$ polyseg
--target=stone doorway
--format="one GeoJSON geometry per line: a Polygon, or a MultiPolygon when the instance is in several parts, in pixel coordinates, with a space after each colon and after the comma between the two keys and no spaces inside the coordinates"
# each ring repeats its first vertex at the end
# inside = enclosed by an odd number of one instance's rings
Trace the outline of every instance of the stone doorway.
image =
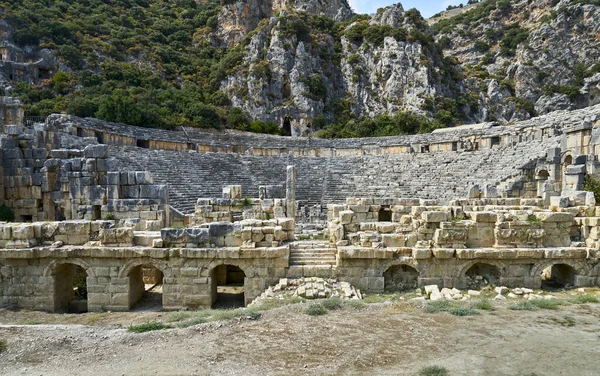
{"type": "Polygon", "coordinates": [[[87,274],[84,268],[75,264],[68,263],[57,266],[54,275],[54,311],[62,313],[83,313],[88,311],[87,288],[87,274]]]}
{"type": "Polygon", "coordinates": [[[212,286],[212,308],[237,308],[245,306],[245,295],[244,291],[245,279],[246,276],[243,270],[237,266],[231,265],[219,265],[213,269],[211,274],[212,286]]]}
{"type": "Polygon", "coordinates": [[[386,205],[383,205],[380,209],[378,213],[378,221],[381,222],[392,222],[392,212],[390,206],[386,205]]]}
{"type": "Polygon", "coordinates": [[[395,265],[386,270],[383,274],[384,280],[384,288],[385,292],[397,292],[415,290],[418,286],[418,282],[419,274],[417,270],[407,265],[395,265]]]}
{"type": "Polygon", "coordinates": [[[542,289],[547,290],[560,290],[575,287],[575,278],[577,274],[576,270],[572,267],[568,265],[564,264],[555,264],[550,266],[543,270],[541,274],[542,284],[542,289]]]}
{"type": "Polygon", "coordinates": [[[477,290],[490,285],[496,285],[500,279],[501,275],[499,268],[493,265],[482,263],[476,263],[467,270],[465,274],[466,284],[468,288],[477,290]]]}
{"type": "Polygon", "coordinates": [[[132,269],[129,275],[129,309],[136,311],[161,311],[163,307],[163,288],[164,274],[158,269],[152,265],[139,265],[132,269]]]}

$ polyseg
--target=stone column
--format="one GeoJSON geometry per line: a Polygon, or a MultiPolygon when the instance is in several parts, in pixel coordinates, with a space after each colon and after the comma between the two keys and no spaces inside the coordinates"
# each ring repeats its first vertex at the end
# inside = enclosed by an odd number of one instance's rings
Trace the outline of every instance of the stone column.
{"type": "Polygon", "coordinates": [[[295,195],[295,191],[296,175],[295,166],[287,166],[286,191],[286,214],[287,218],[295,219],[296,202],[295,195]]]}

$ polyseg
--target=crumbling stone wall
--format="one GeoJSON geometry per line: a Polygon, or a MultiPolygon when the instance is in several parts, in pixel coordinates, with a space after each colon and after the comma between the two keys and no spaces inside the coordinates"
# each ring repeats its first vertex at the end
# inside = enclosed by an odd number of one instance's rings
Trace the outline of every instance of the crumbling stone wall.
{"type": "Polygon", "coordinates": [[[118,172],[115,167],[115,159],[108,156],[108,147],[103,145],[81,143],[81,139],[73,138],[54,128],[45,128],[39,130],[12,125],[3,127],[7,133],[0,137],[2,168],[0,172],[2,179],[2,203],[13,210],[18,221],[33,221],[75,219],[116,219],[130,223],[138,230],[160,230],[167,222],[169,210],[167,186],[153,184],[151,175],[145,171],[118,172]],[[56,148],[66,144],[73,146],[70,148],[56,148]]]}

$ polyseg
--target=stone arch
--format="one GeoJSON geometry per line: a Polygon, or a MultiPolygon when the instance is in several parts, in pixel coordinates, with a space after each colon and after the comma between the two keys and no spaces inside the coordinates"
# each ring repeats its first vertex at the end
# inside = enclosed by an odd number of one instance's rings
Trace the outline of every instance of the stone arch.
{"type": "Polygon", "coordinates": [[[573,164],[574,158],[574,157],[571,152],[566,152],[561,158],[561,165],[565,167],[573,164]]]}
{"type": "Polygon", "coordinates": [[[420,272],[414,267],[405,263],[392,265],[382,273],[384,280],[384,289],[386,292],[399,291],[407,291],[416,289],[418,287],[420,272]]]}
{"type": "Polygon", "coordinates": [[[136,266],[131,269],[128,275],[128,310],[137,305],[137,309],[151,311],[162,310],[164,303],[163,287],[164,279],[164,273],[155,266],[150,263],[148,264],[141,264],[136,266]]]}
{"type": "Polygon", "coordinates": [[[82,267],[86,272],[89,278],[96,278],[96,275],[92,267],[86,262],[78,258],[76,259],[55,260],[46,266],[43,272],[43,277],[52,277],[56,271],[56,268],[65,263],[72,264],[82,267]]]}
{"type": "Polygon", "coordinates": [[[459,274],[459,277],[464,280],[466,287],[474,289],[479,289],[486,286],[497,284],[501,279],[503,275],[504,265],[498,262],[486,260],[473,260],[464,266],[459,274]]]}
{"type": "Polygon", "coordinates": [[[533,267],[531,273],[531,277],[541,277],[543,289],[559,289],[571,287],[575,287],[577,283],[577,276],[584,276],[589,275],[589,266],[576,260],[550,260],[538,264],[533,267]]]}
{"type": "Polygon", "coordinates": [[[118,275],[118,278],[126,278],[131,272],[131,270],[141,265],[151,265],[163,273],[164,277],[168,278],[173,276],[172,270],[167,263],[161,260],[147,259],[140,259],[134,260],[128,262],[124,265],[121,268],[118,275]]]}
{"type": "Polygon", "coordinates": [[[85,268],[75,263],[65,262],[55,264],[52,270],[53,284],[53,308],[54,312],[72,313],[83,313],[88,311],[88,297],[87,290],[89,275],[85,268]]]}
{"type": "Polygon", "coordinates": [[[246,283],[247,273],[238,265],[227,263],[223,263],[213,267],[210,272],[211,296],[211,303],[213,307],[224,308],[235,308],[245,306],[246,283]]]}

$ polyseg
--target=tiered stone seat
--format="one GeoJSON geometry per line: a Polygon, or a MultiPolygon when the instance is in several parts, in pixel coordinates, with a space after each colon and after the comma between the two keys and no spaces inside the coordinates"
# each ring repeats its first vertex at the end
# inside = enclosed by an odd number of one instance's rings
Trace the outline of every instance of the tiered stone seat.
{"type": "Polygon", "coordinates": [[[169,185],[171,205],[185,213],[191,213],[198,197],[220,197],[223,185],[242,184],[244,197],[257,197],[259,185],[284,184],[287,164],[294,164],[297,170],[296,197],[303,204],[324,204],[344,201],[346,197],[413,197],[435,199],[441,202],[466,195],[468,187],[473,184],[485,185],[490,184],[495,185],[522,174],[522,168],[539,158],[544,156],[548,148],[558,145],[559,137],[550,137],[541,141],[536,140],[519,143],[513,146],[466,152],[444,152],[359,156],[311,157],[287,156],[259,157],[222,153],[188,153],[154,150],[135,147],[111,147],[111,153],[117,157],[119,166],[124,169],[147,169],[153,174],[155,182],[169,185]]]}

